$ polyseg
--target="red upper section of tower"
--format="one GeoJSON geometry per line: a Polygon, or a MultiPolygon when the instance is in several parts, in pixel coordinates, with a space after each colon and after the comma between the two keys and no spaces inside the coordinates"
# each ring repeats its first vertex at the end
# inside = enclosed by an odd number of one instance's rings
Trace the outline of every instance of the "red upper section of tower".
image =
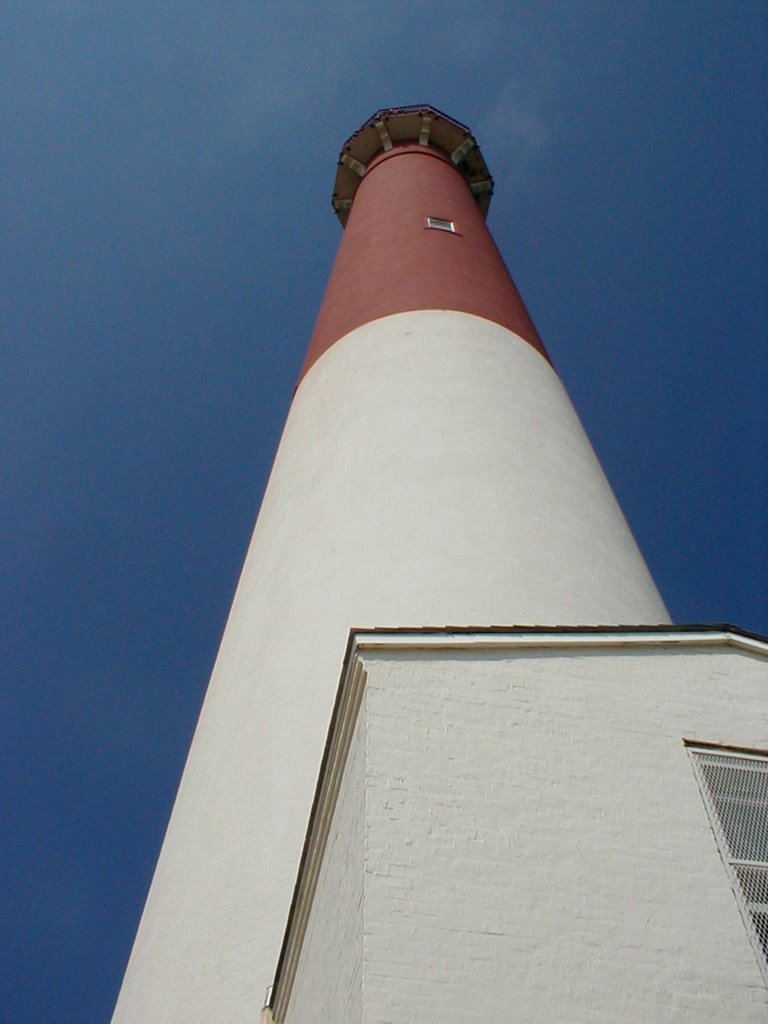
{"type": "Polygon", "coordinates": [[[333,204],[346,227],[301,375],[335,342],[355,328],[392,313],[430,309],[453,310],[474,314],[508,327],[549,358],[483,219],[493,185],[473,138],[464,127],[429,108],[402,108],[377,114],[344,146],[333,204]],[[452,226],[447,230],[430,226],[430,218],[452,226]]]}

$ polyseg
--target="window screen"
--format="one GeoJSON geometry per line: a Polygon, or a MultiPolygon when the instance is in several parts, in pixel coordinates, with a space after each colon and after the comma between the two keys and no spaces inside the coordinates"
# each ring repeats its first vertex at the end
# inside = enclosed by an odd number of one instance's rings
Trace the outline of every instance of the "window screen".
{"type": "Polygon", "coordinates": [[[721,749],[688,747],[721,854],[731,877],[732,884],[760,963],[764,978],[768,984],[768,756],[733,752],[721,749]]]}

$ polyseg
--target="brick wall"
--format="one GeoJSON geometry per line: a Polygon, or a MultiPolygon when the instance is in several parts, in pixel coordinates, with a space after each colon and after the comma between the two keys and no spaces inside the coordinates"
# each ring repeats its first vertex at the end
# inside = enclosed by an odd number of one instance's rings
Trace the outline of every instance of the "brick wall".
{"type": "Polygon", "coordinates": [[[766,990],[719,856],[682,738],[768,748],[765,660],[725,649],[674,651],[647,648],[626,653],[530,654],[406,652],[366,655],[367,691],[346,773],[350,783],[339,802],[297,983],[306,1016],[288,1015],[289,1024],[328,1020],[372,1024],[568,1020],[568,1024],[694,1022],[768,1021],[766,990]],[[349,959],[363,948],[362,1007],[349,959]],[[365,837],[359,820],[363,769],[366,789],[365,837]],[[357,906],[364,853],[364,915],[357,906]]]}
{"type": "Polygon", "coordinates": [[[359,1024],[362,1020],[363,916],[364,851],[365,845],[365,776],[366,716],[364,705],[360,710],[353,734],[339,793],[334,820],[318,880],[316,894],[297,971],[291,1002],[291,1024],[359,1024]]]}

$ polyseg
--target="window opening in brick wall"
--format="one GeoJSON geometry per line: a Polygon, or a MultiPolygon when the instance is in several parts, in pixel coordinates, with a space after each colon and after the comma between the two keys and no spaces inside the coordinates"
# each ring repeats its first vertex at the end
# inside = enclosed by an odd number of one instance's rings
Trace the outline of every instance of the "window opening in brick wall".
{"type": "Polygon", "coordinates": [[[717,843],[760,965],[764,980],[768,985],[768,755],[730,751],[726,748],[688,747],[717,843]]]}
{"type": "Polygon", "coordinates": [[[426,227],[452,233],[456,233],[455,225],[453,221],[428,216],[426,219],[426,227]]]}

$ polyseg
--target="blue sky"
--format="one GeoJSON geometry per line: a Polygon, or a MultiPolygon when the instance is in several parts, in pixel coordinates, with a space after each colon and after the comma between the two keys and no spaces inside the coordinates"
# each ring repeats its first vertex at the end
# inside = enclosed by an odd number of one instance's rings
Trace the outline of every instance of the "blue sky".
{"type": "Polygon", "coordinates": [[[768,633],[767,538],[766,74],[768,7],[757,1],[422,3],[8,2],[0,8],[2,271],[0,378],[2,504],[1,793],[3,813],[0,1020],[33,1024],[95,1024],[109,1019],[266,478],[340,235],[329,201],[338,149],[346,137],[379,106],[429,102],[473,127],[497,184],[488,222],[589,433],[676,622],[724,622],[768,633]]]}

